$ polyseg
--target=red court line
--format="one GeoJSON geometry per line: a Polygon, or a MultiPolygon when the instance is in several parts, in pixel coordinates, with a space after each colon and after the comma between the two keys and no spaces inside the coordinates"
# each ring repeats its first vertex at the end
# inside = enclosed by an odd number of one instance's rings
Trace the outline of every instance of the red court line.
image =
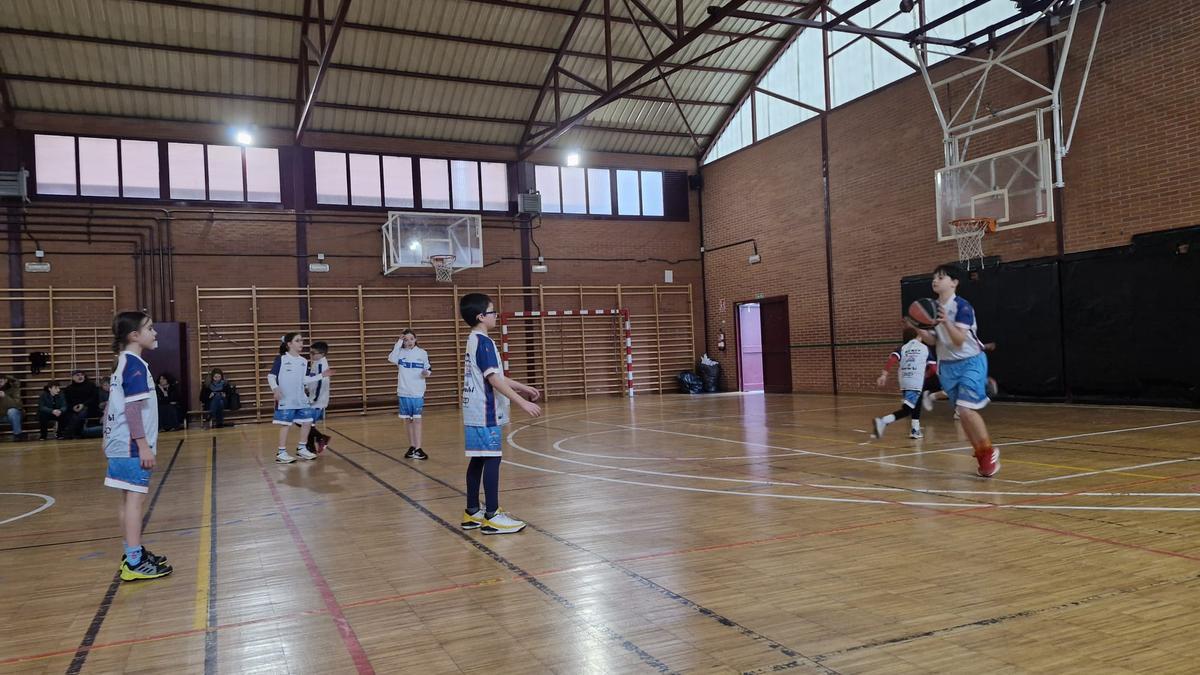
{"type": "Polygon", "coordinates": [[[260,457],[256,454],[255,459],[259,466],[261,474],[270,491],[285,525],[289,532],[314,584],[318,590],[359,673],[366,674],[375,672],[362,646],[344,614],[325,578],[321,572],[279,493],[275,483],[263,464],[260,457]]]}
{"type": "MultiPolygon", "coordinates": [[[[536,577],[574,572],[614,562],[618,563],[652,559],[698,552],[738,548],[813,536],[835,535],[851,531],[917,520],[925,516],[916,515],[911,517],[897,518],[808,532],[795,532],[768,538],[678,549],[591,563],[568,568],[551,569],[535,572],[536,577]]],[[[1145,552],[1200,561],[1199,557],[1110,540],[1048,527],[997,520],[976,515],[980,511],[997,509],[1000,505],[994,504],[981,505],[967,510],[939,510],[933,507],[915,507],[892,501],[894,505],[907,506],[915,510],[933,511],[932,517],[955,515],[1003,524],[1026,527],[1051,533],[1129,548],[1145,552]]],[[[408,593],[370,598],[348,603],[344,608],[353,608],[383,604],[410,598],[510,582],[520,577],[508,578],[495,577],[473,582],[460,583],[408,593]]],[[[1072,496],[1082,492],[1098,490],[1109,491],[1172,480],[1188,479],[1200,476],[1199,472],[1177,476],[1147,479],[1097,487],[1090,487],[1057,495],[1037,497],[1009,504],[1029,504],[1072,496]]],[[[91,645],[88,651],[185,637],[206,633],[205,629],[192,629],[91,645]]],[[[259,624],[331,613],[328,608],[304,610],[288,614],[217,625],[206,629],[218,631],[259,624]]],[[[76,649],[66,649],[58,651],[0,659],[0,666],[74,654],[76,649]]],[[[273,496],[279,496],[275,488],[271,485],[273,496]]],[[[847,491],[856,496],[864,495],[847,491]]],[[[257,459],[262,470],[262,461],[257,459]]],[[[891,501],[883,498],[879,501],[891,501]]]]}

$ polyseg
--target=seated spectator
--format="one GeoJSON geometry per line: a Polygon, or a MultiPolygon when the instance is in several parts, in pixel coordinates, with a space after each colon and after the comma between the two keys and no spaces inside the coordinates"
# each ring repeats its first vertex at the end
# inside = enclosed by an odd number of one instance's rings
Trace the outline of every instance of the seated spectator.
{"type": "Polygon", "coordinates": [[[38,406],[39,436],[40,440],[46,440],[49,426],[52,422],[57,425],[56,438],[63,439],[64,423],[67,410],[67,405],[65,397],[61,390],[60,384],[56,381],[51,381],[43,387],[43,392],[39,397],[38,406]]]}
{"type": "Polygon", "coordinates": [[[208,423],[214,428],[220,428],[233,425],[226,425],[224,421],[225,411],[232,408],[234,386],[225,380],[223,372],[220,368],[213,368],[201,389],[200,396],[200,402],[208,417],[208,423]]]}
{"type": "Polygon", "coordinates": [[[87,379],[85,371],[76,369],[72,374],[72,382],[63,391],[67,404],[65,427],[64,431],[64,421],[60,420],[59,431],[68,439],[84,437],[84,429],[89,418],[99,418],[99,389],[96,384],[87,379]]]}
{"type": "Polygon", "coordinates": [[[177,385],[169,373],[163,373],[158,376],[156,386],[160,431],[175,431],[183,428],[183,411],[177,385]]]}
{"type": "Polygon", "coordinates": [[[15,378],[4,374],[0,374],[0,410],[11,425],[13,442],[18,442],[23,440],[22,422],[23,418],[23,413],[21,395],[21,382],[15,378]]]}

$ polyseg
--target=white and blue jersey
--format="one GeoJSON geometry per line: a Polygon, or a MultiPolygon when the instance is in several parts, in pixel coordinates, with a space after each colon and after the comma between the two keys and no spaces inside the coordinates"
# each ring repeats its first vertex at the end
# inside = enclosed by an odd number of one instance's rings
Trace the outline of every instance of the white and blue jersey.
{"type": "Polygon", "coordinates": [[[311,375],[308,371],[308,361],[302,356],[287,354],[277,356],[267,377],[268,383],[272,390],[279,389],[281,397],[277,408],[283,410],[294,409],[298,410],[310,408],[310,401],[305,386],[323,379],[320,375],[311,375]]]}
{"type": "Polygon", "coordinates": [[[950,299],[940,304],[946,320],[954,322],[968,334],[961,345],[955,346],[945,325],[940,324],[935,327],[937,338],[937,355],[939,363],[944,364],[950,362],[968,359],[982,353],[982,346],[977,337],[978,328],[976,322],[975,312],[970,302],[954,294],[950,299]]]}
{"type": "Polygon", "coordinates": [[[892,354],[898,361],[897,379],[901,391],[921,391],[923,387],[926,369],[929,362],[929,348],[917,338],[906,343],[892,354]]]}
{"type": "Polygon", "coordinates": [[[940,305],[947,319],[955,323],[968,334],[961,345],[955,346],[951,340],[947,328],[940,324],[936,327],[939,380],[952,405],[978,410],[984,408],[990,401],[986,391],[986,385],[988,365],[981,343],[977,337],[977,327],[974,309],[969,302],[956,295],[940,305]]]}
{"type": "Polygon", "coordinates": [[[136,441],[132,439],[125,413],[125,406],[127,402],[146,401],[141,410],[141,421],[147,443],[152,453],[156,454],[156,446],[159,423],[157,405],[152,377],[148,365],[141,357],[125,350],[119,355],[116,367],[110,378],[109,400],[105,410],[104,441],[105,456],[109,458],[139,458],[139,451],[136,441]]]}
{"type": "Polygon", "coordinates": [[[398,367],[397,396],[401,398],[423,398],[426,391],[426,378],[422,373],[432,370],[428,354],[424,349],[415,346],[409,349],[403,348],[401,339],[396,344],[388,357],[389,361],[398,367]]]}
{"type": "MultiPolygon", "coordinates": [[[[308,382],[305,388],[312,408],[323,410],[328,407],[330,399],[330,385],[329,378],[320,377],[314,382],[308,382]]],[[[329,364],[326,357],[321,357],[311,369],[313,375],[320,376],[329,369],[329,364]]]]}
{"type": "Polygon", "coordinates": [[[494,341],[483,332],[472,330],[466,342],[462,399],[463,424],[468,427],[500,427],[509,423],[509,402],[507,398],[497,393],[487,379],[491,375],[496,373],[503,374],[494,341]]]}

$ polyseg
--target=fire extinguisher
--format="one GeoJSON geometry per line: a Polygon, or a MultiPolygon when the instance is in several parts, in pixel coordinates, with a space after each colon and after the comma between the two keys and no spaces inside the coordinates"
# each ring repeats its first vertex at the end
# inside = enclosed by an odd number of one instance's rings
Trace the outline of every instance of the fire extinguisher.
{"type": "Polygon", "coordinates": [[[719,332],[718,337],[717,346],[718,350],[722,352],[726,350],[726,343],[724,329],[723,325],[719,332]]]}

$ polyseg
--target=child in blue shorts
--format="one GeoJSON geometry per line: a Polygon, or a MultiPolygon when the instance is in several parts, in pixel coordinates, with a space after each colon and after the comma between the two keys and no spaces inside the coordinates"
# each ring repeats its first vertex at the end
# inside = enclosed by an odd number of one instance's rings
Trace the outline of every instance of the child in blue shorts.
{"type": "Polygon", "coordinates": [[[125,547],[120,568],[120,578],[125,581],[152,579],[168,575],[173,571],[165,558],[152,553],[141,544],[143,509],[157,450],[158,413],[153,381],[147,364],[142,357],[143,350],[153,350],[157,345],[157,335],[150,317],[140,312],[122,312],[114,317],[112,328],[114,338],[113,349],[118,355],[116,366],[110,380],[109,400],[105,411],[104,448],[108,466],[104,485],[124,491],[123,504],[120,510],[125,547]]]}
{"type": "Polygon", "coordinates": [[[290,332],[281,338],[279,352],[267,377],[276,402],[273,423],[280,426],[279,443],[275,461],[281,464],[289,464],[297,460],[287,452],[287,432],[294,422],[300,424],[301,429],[297,451],[298,457],[310,461],[316,459],[317,454],[308,450],[306,443],[311,426],[316,417],[304,386],[333,376],[335,370],[329,369],[318,375],[309,372],[308,361],[301,355],[304,345],[303,336],[298,332],[290,332]]]}
{"type": "Polygon", "coordinates": [[[467,490],[466,511],[460,524],[463,530],[480,528],[485,535],[515,533],[523,530],[526,524],[499,508],[499,470],[502,457],[502,429],[509,421],[509,401],[515,403],[530,416],[537,417],[542,413],[540,407],[534,403],[541,396],[537,389],[508,378],[503,372],[494,341],[486,333],[497,324],[497,313],[490,298],[486,294],[470,293],[460,299],[460,316],[472,329],[466,341],[462,403],[466,456],[470,459],[466,474],[467,490]],[[479,503],[479,489],[482,480],[486,500],[482,509],[479,503]]]}
{"type": "Polygon", "coordinates": [[[399,418],[407,421],[408,433],[410,445],[404,457],[408,459],[425,460],[429,458],[422,448],[422,417],[427,378],[432,374],[428,353],[417,345],[416,334],[410,329],[405,329],[387,359],[398,367],[398,380],[397,389],[399,418]]]}

